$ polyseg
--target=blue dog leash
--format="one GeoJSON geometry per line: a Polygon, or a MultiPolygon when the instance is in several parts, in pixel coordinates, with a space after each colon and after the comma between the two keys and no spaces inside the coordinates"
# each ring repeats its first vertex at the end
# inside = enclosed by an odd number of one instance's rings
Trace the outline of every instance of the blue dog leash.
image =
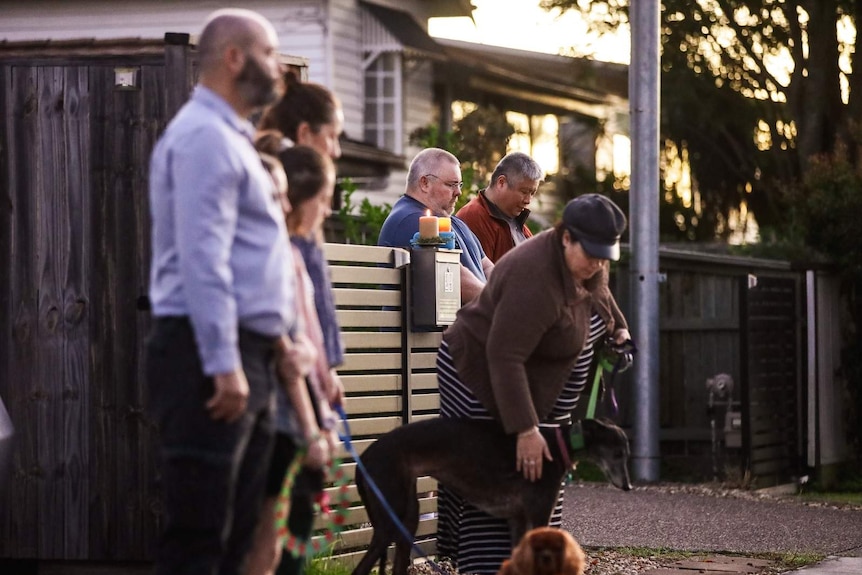
{"type": "Polygon", "coordinates": [[[441,575],[447,575],[447,573],[441,566],[431,559],[416,545],[413,534],[410,533],[398,518],[393,510],[366,469],[351,442],[351,434],[346,414],[342,406],[340,404],[334,407],[343,422],[344,434],[338,434],[347,451],[355,461],[358,469],[364,476],[368,484],[403,537],[410,542],[412,549],[419,557],[423,558],[441,575]]]}

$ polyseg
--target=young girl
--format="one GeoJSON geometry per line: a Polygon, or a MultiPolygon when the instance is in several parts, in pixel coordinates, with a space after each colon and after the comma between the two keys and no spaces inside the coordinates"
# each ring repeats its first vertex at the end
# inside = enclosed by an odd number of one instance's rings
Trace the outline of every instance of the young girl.
{"type": "MultiPolygon", "coordinates": [[[[293,73],[287,73],[285,93],[279,101],[264,112],[258,127],[268,140],[273,154],[289,146],[309,147],[315,150],[322,156],[335,160],[342,154],[339,141],[343,128],[343,111],[340,101],[326,86],[311,82],[302,82],[293,73]],[[288,141],[282,142],[282,137],[288,141]]],[[[294,244],[302,251],[307,268],[314,284],[314,301],[323,333],[323,337],[335,401],[340,402],[343,397],[343,387],[335,369],[344,362],[344,351],[329,280],[329,272],[320,244],[320,233],[312,233],[313,238],[291,233],[291,238],[300,238],[294,244]]],[[[277,571],[279,575],[301,575],[304,559],[285,554],[277,571]]],[[[290,512],[289,522],[291,533],[296,533],[292,521],[312,520],[304,517],[293,518],[300,506],[293,505],[290,512]]],[[[331,201],[332,189],[331,185],[326,198],[320,198],[325,204],[320,208],[327,210],[320,218],[325,218],[331,201]]],[[[300,194],[300,187],[291,187],[291,194],[300,194]]],[[[291,169],[294,174],[293,178],[299,177],[297,170],[291,169]]],[[[311,228],[320,227],[314,223],[311,228]]]]}
{"type": "MultiPolygon", "coordinates": [[[[328,316],[318,317],[315,300],[321,297],[333,301],[322,246],[322,224],[329,213],[336,172],[331,159],[306,146],[286,147],[278,133],[262,133],[257,142],[260,151],[276,154],[288,178],[287,199],[292,209],[285,216],[293,250],[297,284],[297,304],[303,331],[312,343],[316,353],[315,363],[306,379],[316,414],[316,421],[326,441],[327,455],[331,454],[336,440],[334,429],[336,421],[330,406],[343,402],[343,391],[339,380],[335,379],[327,357],[324,333],[333,327],[327,324],[335,322],[334,312],[328,316]]],[[[310,538],[314,517],[314,499],[323,488],[323,471],[317,461],[306,458],[293,486],[287,523],[288,531],[302,540],[310,538]]],[[[247,574],[272,573],[278,565],[278,573],[300,573],[305,559],[287,554],[280,563],[282,552],[273,524],[274,514],[265,513],[249,558],[247,574]]],[[[282,435],[273,457],[267,494],[267,510],[274,510],[286,470],[302,445],[295,435],[282,435]]],[[[279,405],[281,411],[290,407],[279,405]]]]}

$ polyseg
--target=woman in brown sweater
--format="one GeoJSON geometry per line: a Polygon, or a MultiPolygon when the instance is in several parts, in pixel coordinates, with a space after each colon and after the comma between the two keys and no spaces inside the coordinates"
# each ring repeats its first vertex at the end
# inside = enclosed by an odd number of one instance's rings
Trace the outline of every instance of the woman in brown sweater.
{"type": "MultiPolygon", "coordinates": [[[[585,194],[567,203],[561,223],[516,247],[499,260],[480,296],[461,309],[454,324],[445,332],[437,363],[442,416],[498,420],[507,433],[518,434],[516,460],[511,464],[529,480],[540,478],[543,458],[551,459],[551,453],[537,426],[558,426],[568,422],[586,381],[593,354],[593,343],[607,335],[619,344],[630,338],[628,326],[608,287],[609,261],[619,259],[619,239],[627,224],[624,214],[611,200],[598,194],[585,194]]],[[[482,513],[442,487],[439,505],[438,552],[452,559],[461,573],[496,573],[502,561],[511,554],[507,522],[482,513]]],[[[562,499],[550,522],[559,526],[562,499]]]]}

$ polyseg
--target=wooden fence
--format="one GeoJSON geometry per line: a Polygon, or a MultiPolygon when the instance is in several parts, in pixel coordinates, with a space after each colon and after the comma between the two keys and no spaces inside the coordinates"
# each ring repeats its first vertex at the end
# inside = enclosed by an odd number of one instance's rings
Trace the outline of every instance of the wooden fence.
{"type": "MultiPolygon", "coordinates": [[[[398,267],[407,255],[406,251],[396,248],[326,244],[326,254],[331,266],[338,315],[346,348],[345,364],[338,370],[345,385],[348,420],[356,450],[359,454],[380,435],[405,423],[436,415],[439,407],[435,363],[442,332],[413,332],[410,326],[409,282],[408,267],[398,267]]],[[[351,565],[360,557],[371,536],[371,528],[352,483],[349,489],[351,507],[347,515],[346,526],[335,547],[342,560],[351,565]]],[[[432,478],[421,478],[417,490],[427,494],[420,500],[420,514],[430,514],[436,510],[436,498],[429,494],[437,488],[432,478]]],[[[428,552],[433,551],[434,540],[428,537],[436,531],[436,519],[425,517],[420,523],[417,533],[423,540],[419,544],[428,552]]],[[[356,467],[349,454],[342,452],[345,472],[353,479],[356,467]]]]}
{"type": "MultiPolygon", "coordinates": [[[[784,261],[710,254],[664,247],[660,248],[660,271],[665,276],[659,290],[659,381],[661,454],[666,473],[698,480],[711,479],[713,473],[711,425],[706,380],[721,372],[731,375],[735,383],[730,406],[743,414],[742,448],[721,449],[721,471],[749,473],[762,485],[790,481],[804,466],[805,433],[806,345],[805,336],[809,320],[805,308],[805,273],[784,261]],[[780,421],[781,446],[767,437],[766,428],[773,427],[780,421]],[[785,286],[780,302],[773,286],[778,282],[785,286]],[[774,353],[779,335],[782,343],[781,354],[774,353]],[[764,329],[764,325],[780,324],[780,330],[764,329]],[[763,306],[751,307],[749,301],[764,301],[763,306]]],[[[617,387],[620,408],[619,419],[625,427],[633,426],[636,407],[629,373],[617,387]]],[[[626,262],[616,269],[614,291],[621,306],[630,318],[630,277],[626,262]]],[[[719,440],[723,439],[727,402],[720,402],[716,412],[719,440]]],[[[816,340],[806,344],[817,348],[816,340]]]]}

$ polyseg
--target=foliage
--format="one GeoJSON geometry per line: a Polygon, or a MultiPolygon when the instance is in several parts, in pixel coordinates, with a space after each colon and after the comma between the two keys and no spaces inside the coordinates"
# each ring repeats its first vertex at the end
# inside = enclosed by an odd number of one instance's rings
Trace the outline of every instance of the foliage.
{"type": "Polygon", "coordinates": [[[787,207],[784,219],[785,230],[792,231],[787,235],[801,243],[800,249],[804,255],[816,259],[830,259],[849,278],[862,277],[862,229],[858,224],[858,218],[862,211],[862,174],[848,161],[845,146],[840,143],[833,153],[814,156],[809,163],[809,167],[800,184],[791,186],[783,193],[783,202],[787,207]]]}
{"type": "MultiPolygon", "coordinates": [[[[846,407],[852,411],[850,421],[857,421],[862,412],[862,342],[858,336],[862,324],[862,231],[857,221],[862,211],[862,168],[851,165],[843,144],[839,144],[832,154],[813,157],[801,185],[788,188],[785,204],[789,207],[786,213],[787,227],[793,231],[789,236],[795,241],[800,253],[815,261],[827,260],[833,263],[844,280],[844,290],[851,314],[849,326],[844,334],[845,346],[842,350],[841,369],[837,376],[848,383],[849,402],[846,407]]],[[[862,461],[862,431],[853,426],[853,433],[849,439],[858,457],[862,461]]]]}
{"type": "Polygon", "coordinates": [[[365,197],[358,206],[351,200],[358,186],[348,178],[341,183],[342,191],[342,205],[334,216],[342,223],[345,243],[367,245],[375,245],[384,221],[391,211],[392,207],[387,203],[380,205],[373,204],[365,197]]]}
{"type": "Polygon", "coordinates": [[[479,106],[455,123],[453,127],[454,137],[457,153],[453,152],[466,166],[468,170],[472,169],[472,180],[478,187],[483,188],[488,180],[493,169],[506,153],[508,144],[511,139],[517,132],[516,128],[507,121],[505,113],[492,105],[488,106],[479,106]]]}
{"type": "MultiPolygon", "coordinates": [[[[663,236],[674,227],[665,220],[670,216],[684,240],[727,238],[734,228],[733,216],[748,210],[755,218],[767,248],[759,247],[750,252],[770,253],[811,263],[835,262],[844,277],[852,316],[842,355],[842,373],[854,398],[850,407],[862,416],[862,274],[862,229],[854,221],[862,211],[862,137],[862,72],[856,72],[855,33],[838,37],[841,29],[857,29],[862,3],[837,0],[662,0],[660,17],[661,67],[661,135],[665,143],[663,174],[667,192],[661,210],[663,236]],[[692,201],[680,202],[684,190],[668,176],[668,150],[685,153],[690,165],[692,201]]],[[[586,17],[594,33],[617,31],[630,24],[630,0],[542,0],[548,10],[576,10],[586,17]]],[[[862,431],[857,431],[856,452],[862,459],[862,431]]]]}
{"type": "MultiPolygon", "coordinates": [[[[809,169],[812,157],[833,152],[836,141],[849,142],[853,125],[862,125],[861,74],[853,74],[854,47],[840,42],[836,30],[847,21],[855,25],[860,8],[857,2],[831,0],[662,0],[661,13],[661,129],[663,138],[688,154],[699,213],[686,215],[671,209],[673,217],[685,224],[684,237],[696,240],[727,236],[731,231],[733,213],[747,207],[760,225],[787,236],[782,229],[786,207],[780,191],[798,182],[809,169]],[[842,82],[850,90],[845,104],[841,95],[842,82]]],[[[629,0],[542,0],[546,9],[577,10],[587,18],[594,33],[610,32],[629,25],[629,0]]],[[[847,149],[850,162],[856,163],[856,144],[847,149]]]]}

